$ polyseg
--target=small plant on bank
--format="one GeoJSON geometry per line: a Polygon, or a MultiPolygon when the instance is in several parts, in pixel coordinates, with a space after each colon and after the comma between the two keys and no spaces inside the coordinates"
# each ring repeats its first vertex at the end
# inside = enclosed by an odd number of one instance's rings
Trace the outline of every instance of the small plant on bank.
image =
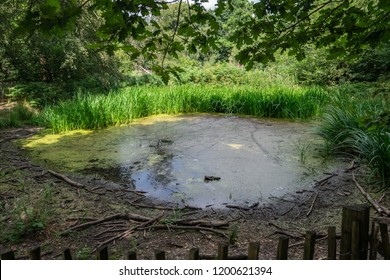
{"type": "Polygon", "coordinates": [[[52,211],[51,205],[52,199],[52,192],[50,187],[46,186],[42,191],[40,198],[34,198],[28,195],[17,199],[11,209],[8,210],[9,216],[11,217],[9,226],[8,224],[5,230],[6,234],[2,237],[14,243],[20,243],[27,236],[44,231],[49,222],[52,211]]]}
{"type": "Polygon", "coordinates": [[[86,246],[84,246],[84,247],[78,250],[75,255],[77,261],[78,260],[86,260],[91,259],[91,258],[93,251],[90,247],[86,246]]]}
{"type": "Polygon", "coordinates": [[[299,154],[299,158],[301,163],[304,164],[306,163],[307,155],[307,151],[309,148],[309,144],[305,143],[302,143],[299,139],[297,146],[298,146],[299,154]]]}
{"type": "Polygon", "coordinates": [[[238,238],[239,228],[238,224],[234,224],[230,230],[228,237],[229,237],[229,244],[233,245],[237,242],[238,238]]]}

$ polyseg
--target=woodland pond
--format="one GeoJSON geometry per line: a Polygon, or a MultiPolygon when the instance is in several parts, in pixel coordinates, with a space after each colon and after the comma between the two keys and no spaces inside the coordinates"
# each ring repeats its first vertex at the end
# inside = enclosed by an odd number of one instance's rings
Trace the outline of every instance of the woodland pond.
{"type": "Polygon", "coordinates": [[[25,143],[24,147],[30,149],[36,159],[43,160],[56,169],[66,172],[81,173],[141,191],[145,191],[150,198],[181,205],[220,208],[227,204],[250,206],[259,203],[266,203],[271,196],[279,196],[307,187],[325,172],[334,169],[338,163],[323,156],[321,149],[322,141],[315,133],[315,124],[308,122],[286,121],[214,114],[193,114],[189,115],[161,115],[148,117],[134,121],[131,125],[113,127],[96,131],[80,130],[58,134],[41,134],[30,139],[25,143]]]}

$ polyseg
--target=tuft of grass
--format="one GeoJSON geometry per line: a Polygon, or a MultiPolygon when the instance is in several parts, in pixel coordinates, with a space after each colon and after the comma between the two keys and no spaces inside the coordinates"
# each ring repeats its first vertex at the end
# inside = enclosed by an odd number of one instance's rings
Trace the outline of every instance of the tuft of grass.
{"type": "Polygon", "coordinates": [[[97,129],[115,125],[126,124],[135,119],[151,115],[162,114],[195,113],[220,113],[250,115],[260,117],[285,118],[292,119],[307,119],[317,115],[328,99],[327,93],[324,89],[317,87],[301,88],[272,86],[268,88],[258,88],[241,86],[237,87],[226,87],[204,86],[185,85],[183,86],[161,87],[145,87],[127,88],[104,95],[79,95],[73,100],[63,102],[55,106],[48,107],[41,113],[40,123],[52,129],[54,133],[78,129],[97,129]]]}
{"type": "Polygon", "coordinates": [[[307,156],[307,152],[309,148],[309,144],[305,143],[303,143],[300,141],[298,141],[297,145],[299,152],[299,159],[302,164],[305,164],[306,162],[307,156]]]}
{"type": "Polygon", "coordinates": [[[36,119],[38,115],[37,110],[33,108],[26,102],[19,102],[14,106],[10,108],[0,111],[0,128],[15,127],[19,127],[25,125],[31,125],[36,124],[36,119]]]}
{"type": "Polygon", "coordinates": [[[373,98],[367,95],[361,94],[357,96],[340,95],[338,100],[335,100],[332,105],[328,107],[327,112],[323,115],[323,119],[318,131],[319,135],[323,137],[331,152],[336,153],[343,153],[357,157],[367,164],[371,171],[370,177],[379,179],[385,185],[389,185],[390,179],[390,115],[389,106],[384,98],[373,98]]]}
{"type": "Polygon", "coordinates": [[[379,178],[383,185],[389,185],[390,181],[390,130],[386,129],[383,129],[375,131],[365,131],[358,129],[352,130],[352,136],[349,140],[349,144],[353,151],[357,154],[367,163],[371,170],[370,178],[379,178]]]}

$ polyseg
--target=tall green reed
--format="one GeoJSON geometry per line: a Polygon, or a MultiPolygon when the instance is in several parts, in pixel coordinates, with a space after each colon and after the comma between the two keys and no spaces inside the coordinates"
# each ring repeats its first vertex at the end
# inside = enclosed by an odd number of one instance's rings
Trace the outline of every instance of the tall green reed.
{"type": "Polygon", "coordinates": [[[134,119],[151,115],[162,114],[194,113],[198,112],[205,113],[220,113],[250,115],[254,116],[296,119],[305,119],[315,116],[328,98],[326,91],[319,87],[299,88],[274,86],[267,88],[260,88],[240,86],[224,87],[185,85],[183,86],[161,87],[130,87],[104,94],[98,95],[85,94],[76,96],[73,100],[68,100],[57,105],[45,108],[41,115],[41,123],[51,128],[55,133],[63,131],[78,129],[97,129],[115,125],[130,123],[134,119]]]}

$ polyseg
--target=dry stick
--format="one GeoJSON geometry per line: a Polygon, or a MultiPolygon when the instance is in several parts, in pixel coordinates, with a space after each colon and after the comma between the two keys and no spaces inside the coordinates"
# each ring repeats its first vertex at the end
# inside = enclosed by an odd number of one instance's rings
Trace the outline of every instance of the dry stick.
{"type": "Polygon", "coordinates": [[[130,204],[131,205],[135,207],[144,208],[154,209],[163,210],[173,210],[176,208],[170,207],[161,206],[155,205],[150,205],[138,204],[129,202],[130,204]]]}
{"type": "Polygon", "coordinates": [[[354,173],[352,173],[352,178],[356,186],[360,191],[373,206],[380,216],[381,215],[385,215],[390,217],[390,210],[378,204],[368,193],[364,191],[363,187],[358,183],[355,177],[354,173]]]}
{"type": "Polygon", "coordinates": [[[292,211],[296,206],[296,204],[293,205],[293,206],[283,213],[279,215],[282,216],[283,216],[292,211]]]}
{"type": "Polygon", "coordinates": [[[221,235],[226,238],[228,238],[228,236],[224,233],[218,230],[211,228],[204,227],[198,226],[189,226],[171,225],[156,225],[145,228],[143,227],[138,228],[138,230],[155,229],[177,229],[190,230],[203,231],[207,231],[215,233],[219,235],[221,235]]]}
{"type": "Polygon", "coordinates": [[[84,185],[80,183],[74,181],[70,179],[66,176],[62,174],[55,172],[51,170],[47,170],[47,172],[58,178],[59,178],[71,185],[76,187],[79,188],[83,189],[91,193],[92,193],[96,194],[101,195],[105,193],[98,193],[90,190],[84,185]]]}
{"type": "Polygon", "coordinates": [[[177,225],[190,226],[194,226],[213,227],[219,228],[222,227],[227,227],[229,226],[229,222],[221,221],[216,221],[198,220],[179,220],[175,222],[177,225]]]}
{"type": "MultiPolygon", "coordinates": [[[[150,224],[151,223],[153,223],[158,220],[163,216],[164,212],[163,210],[158,216],[143,223],[133,227],[119,234],[118,234],[111,238],[99,244],[97,247],[98,248],[102,246],[104,246],[118,239],[121,239],[131,234],[136,230],[142,227],[144,227],[150,224]]],[[[94,252],[96,250],[95,248],[94,252]]]]}
{"type": "Polygon", "coordinates": [[[314,207],[314,205],[318,197],[318,193],[316,193],[314,198],[311,204],[311,206],[309,210],[306,214],[306,217],[308,217],[311,213],[314,207]]]}
{"type": "Polygon", "coordinates": [[[322,186],[324,184],[330,179],[335,176],[337,176],[337,174],[333,174],[329,176],[315,183],[317,184],[314,185],[318,186],[322,186]]]}
{"type": "Polygon", "coordinates": [[[135,206],[133,207],[146,208],[150,209],[167,210],[183,210],[187,209],[198,210],[203,210],[200,208],[188,206],[182,207],[183,208],[170,207],[155,205],[149,205],[133,203],[130,201],[129,200],[130,205],[135,206]]]}
{"type": "Polygon", "coordinates": [[[104,218],[98,220],[85,223],[68,228],[68,229],[61,233],[61,235],[65,235],[69,233],[74,230],[78,230],[83,229],[87,227],[102,223],[108,221],[118,219],[123,219],[139,221],[143,222],[152,220],[150,218],[135,214],[127,213],[129,214],[117,214],[104,218]]]}

